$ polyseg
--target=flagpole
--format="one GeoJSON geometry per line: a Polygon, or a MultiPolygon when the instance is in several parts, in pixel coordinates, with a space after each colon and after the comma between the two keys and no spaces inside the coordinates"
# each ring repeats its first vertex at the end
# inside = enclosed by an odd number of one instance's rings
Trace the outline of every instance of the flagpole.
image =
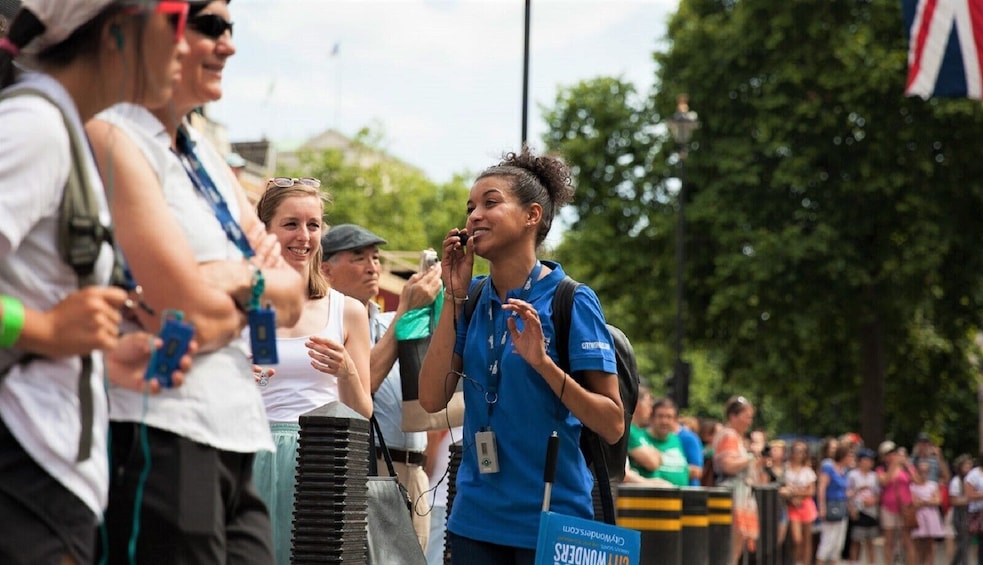
{"type": "Polygon", "coordinates": [[[529,54],[530,30],[531,0],[525,0],[524,33],[524,50],[522,100],[521,127],[521,145],[525,146],[527,141],[528,121],[528,99],[529,77],[529,54]]]}
{"type": "Polygon", "coordinates": [[[333,46],[330,56],[335,62],[336,96],[334,121],[332,128],[340,132],[340,113],[342,102],[342,72],[340,58],[340,43],[336,42],[333,46]]]}

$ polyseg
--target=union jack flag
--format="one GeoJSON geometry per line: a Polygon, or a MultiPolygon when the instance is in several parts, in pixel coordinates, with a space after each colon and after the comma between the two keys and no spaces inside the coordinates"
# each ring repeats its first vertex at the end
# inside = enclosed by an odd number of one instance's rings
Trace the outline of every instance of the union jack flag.
{"type": "Polygon", "coordinates": [[[983,100],[983,71],[981,67],[983,48],[983,0],[902,0],[902,7],[909,40],[908,57],[908,74],[905,90],[907,96],[919,96],[925,99],[935,96],[942,97],[965,97],[983,100]]]}

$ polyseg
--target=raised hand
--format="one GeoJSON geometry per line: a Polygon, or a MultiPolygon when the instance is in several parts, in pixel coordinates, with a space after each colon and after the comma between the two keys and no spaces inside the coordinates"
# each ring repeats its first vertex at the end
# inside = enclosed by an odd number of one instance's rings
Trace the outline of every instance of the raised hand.
{"type": "MultiPolygon", "coordinates": [[[[120,338],[116,347],[106,353],[104,358],[108,377],[114,385],[136,391],[148,390],[152,394],[160,393],[161,387],[156,378],[149,381],[144,380],[147,364],[150,359],[153,349],[163,346],[161,339],[147,332],[141,331],[127,334],[120,338]]],[[[183,384],[186,372],[191,368],[192,358],[198,347],[196,342],[192,340],[188,350],[182,358],[179,369],[172,374],[172,387],[176,388],[183,384]]]]}
{"type": "Polygon", "coordinates": [[[443,243],[443,253],[441,261],[442,277],[446,289],[459,299],[466,297],[472,276],[474,259],[474,253],[472,245],[462,245],[461,236],[465,232],[456,228],[449,231],[443,243]]]}
{"type": "Polygon", "coordinates": [[[513,347],[531,366],[538,367],[545,361],[548,356],[546,351],[543,330],[538,311],[529,303],[520,299],[510,298],[502,307],[502,309],[513,314],[507,320],[508,327],[512,338],[513,347]],[[521,319],[523,323],[523,330],[519,330],[516,318],[521,319]]]}
{"type": "Polygon", "coordinates": [[[344,345],[334,340],[318,336],[311,336],[305,344],[308,348],[308,355],[312,358],[311,366],[324,373],[332,374],[341,379],[357,376],[357,371],[353,362],[344,345]]]}
{"type": "Polygon", "coordinates": [[[276,236],[272,233],[268,233],[261,222],[258,222],[247,234],[247,238],[256,255],[249,260],[252,264],[261,270],[278,266],[282,258],[280,244],[276,236]]]}
{"type": "Polygon", "coordinates": [[[436,264],[427,271],[415,273],[408,280],[401,293],[400,305],[406,304],[406,311],[417,309],[432,304],[441,290],[442,264],[436,264]]]}
{"type": "Polygon", "coordinates": [[[119,340],[119,325],[122,318],[121,310],[127,299],[127,293],[123,289],[112,287],[86,287],[70,294],[53,308],[45,312],[31,311],[26,312],[24,329],[17,343],[18,348],[51,358],[66,357],[86,354],[94,350],[110,350],[116,347],[119,340]]]}

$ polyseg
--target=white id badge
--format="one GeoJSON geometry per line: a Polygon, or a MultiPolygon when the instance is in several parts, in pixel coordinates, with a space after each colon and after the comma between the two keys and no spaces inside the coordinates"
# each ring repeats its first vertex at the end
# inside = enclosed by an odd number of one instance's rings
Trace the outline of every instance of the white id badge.
{"type": "Polygon", "coordinates": [[[484,474],[489,473],[496,473],[500,470],[497,455],[497,448],[495,436],[493,431],[488,430],[486,431],[480,431],[475,434],[475,438],[476,452],[480,473],[484,474]]]}

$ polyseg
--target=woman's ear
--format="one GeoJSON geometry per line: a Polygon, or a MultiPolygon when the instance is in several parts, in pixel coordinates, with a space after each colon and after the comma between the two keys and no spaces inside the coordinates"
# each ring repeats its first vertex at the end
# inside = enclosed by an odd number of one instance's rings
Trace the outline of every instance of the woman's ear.
{"type": "Polygon", "coordinates": [[[531,203],[527,209],[527,225],[531,226],[535,225],[539,223],[542,217],[542,206],[537,203],[531,203]]]}

